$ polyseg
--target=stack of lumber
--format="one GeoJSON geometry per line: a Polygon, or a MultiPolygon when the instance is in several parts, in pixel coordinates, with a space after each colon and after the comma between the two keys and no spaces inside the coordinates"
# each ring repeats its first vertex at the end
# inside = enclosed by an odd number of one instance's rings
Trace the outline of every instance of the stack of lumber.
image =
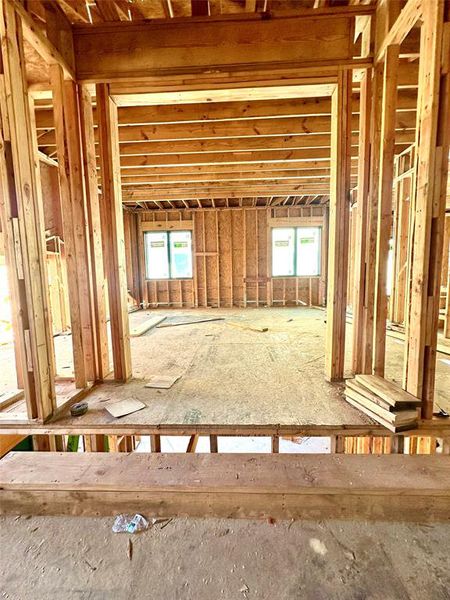
{"type": "Polygon", "coordinates": [[[421,404],[420,400],[407,392],[394,383],[376,375],[356,375],[355,379],[350,379],[346,381],[345,397],[348,402],[382,425],[395,433],[417,427],[420,414],[418,408],[421,404]]]}

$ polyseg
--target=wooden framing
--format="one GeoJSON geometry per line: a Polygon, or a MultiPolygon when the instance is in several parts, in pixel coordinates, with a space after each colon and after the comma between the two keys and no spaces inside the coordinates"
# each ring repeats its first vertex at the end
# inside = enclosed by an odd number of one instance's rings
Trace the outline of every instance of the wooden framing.
{"type": "Polygon", "coordinates": [[[32,107],[25,84],[25,72],[22,25],[10,3],[3,3],[0,15],[0,32],[2,40],[2,83],[5,87],[6,102],[2,109],[3,151],[0,158],[2,162],[2,222],[5,228],[5,243],[9,248],[9,256],[13,258],[13,272],[11,279],[17,314],[14,322],[17,327],[16,334],[22,366],[22,375],[29,418],[44,420],[51,415],[55,407],[54,364],[51,325],[49,321],[47,279],[45,261],[45,248],[41,201],[37,167],[37,148],[31,116],[32,107]]]}
{"type": "Polygon", "coordinates": [[[94,82],[131,81],[184,73],[198,73],[215,71],[271,69],[285,67],[314,67],[314,74],[319,74],[321,68],[332,72],[338,66],[352,65],[352,48],[350,32],[355,14],[367,14],[374,11],[369,7],[355,6],[344,10],[328,9],[302,15],[264,19],[256,13],[216,19],[201,18],[169,23],[164,21],[142,24],[120,23],[108,25],[90,26],[79,25],[74,28],[74,42],[78,79],[83,82],[94,82]],[[219,36],[221,43],[219,47],[216,42],[219,36]]]}
{"type": "Polygon", "coordinates": [[[88,381],[94,381],[96,377],[94,339],[94,325],[92,321],[90,266],[88,250],[86,212],[83,175],[83,162],[80,143],[78,99],[76,85],[71,81],[64,82],[62,68],[58,65],[52,65],[50,69],[54,99],[55,121],[55,129],[57,140],[57,152],[60,184],[62,217],[66,255],[67,259],[73,353],[75,380],[77,387],[84,388],[88,381]]]}
{"type": "Polygon", "coordinates": [[[332,138],[331,167],[329,236],[327,312],[327,321],[326,360],[325,373],[327,380],[332,381],[342,379],[344,374],[347,285],[349,222],[350,184],[350,165],[349,132],[351,113],[350,101],[351,97],[351,77],[348,72],[340,72],[338,84],[332,96],[332,138]]]}
{"type": "Polygon", "coordinates": [[[91,94],[86,86],[79,86],[79,92],[81,135],[81,141],[83,149],[84,170],[87,211],[87,216],[90,244],[90,255],[92,274],[92,284],[93,296],[92,300],[95,330],[96,378],[102,381],[110,370],[109,363],[106,308],[106,288],[107,284],[105,279],[99,192],[97,182],[97,175],[95,151],[93,111],[91,94]]]}
{"type": "Polygon", "coordinates": [[[381,136],[378,201],[376,260],[374,314],[374,344],[373,373],[384,377],[386,328],[387,308],[387,266],[392,224],[392,198],[395,137],[395,120],[397,80],[396,75],[399,53],[399,46],[392,45],[387,47],[384,61],[383,88],[381,118],[381,136]]]}
{"type": "Polygon", "coordinates": [[[439,302],[440,292],[438,282],[442,258],[445,200],[444,183],[447,176],[449,140],[448,122],[449,112],[448,54],[442,64],[444,2],[440,0],[434,3],[422,3],[421,49],[418,96],[416,174],[414,202],[414,238],[412,248],[413,256],[410,262],[411,291],[407,329],[408,342],[405,359],[405,389],[423,400],[423,417],[430,418],[433,411],[433,400],[439,302]]]}
{"type": "Polygon", "coordinates": [[[102,190],[100,209],[102,225],[102,238],[106,272],[108,283],[114,375],[117,380],[125,381],[131,377],[131,360],[129,340],[129,330],[127,306],[127,290],[121,189],[120,185],[118,137],[117,108],[109,93],[109,86],[101,84],[96,87],[97,108],[99,117],[100,150],[101,164],[102,190]]]}
{"type": "Polygon", "coordinates": [[[137,244],[126,228],[125,233],[125,247],[129,255],[137,251],[140,265],[127,260],[127,277],[129,282],[133,282],[132,293],[138,303],[151,308],[210,306],[214,307],[281,306],[322,306],[324,302],[324,290],[326,278],[326,250],[328,241],[326,227],[326,208],[318,206],[278,207],[264,209],[249,208],[227,209],[207,209],[159,211],[141,211],[138,215],[125,211],[126,219],[136,222],[140,236],[137,244]],[[287,226],[321,227],[321,273],[313,277],[272,277],[271,228],[287,226]],[[189,279],[167,280],[146,280],[143,233],[155,230],[191,230],[193,234],[193,277],[189,279]],[[248,241],[243,234],[244,228],[253,233],[248,241]],[[136,282],[139,277],[145,298],[136,282]]]}
{"type": "MultiPolygon", "coordinates": [[[[25,390],[29,418],[43,422],[55,413],[54,366],[45,259],[43,207],[38,156],[56,164],[60,174],[65,251],[67,255],[76,385],[84,389],[88,381],[103,380],[109,371],[106,298],[108,294],[115,379],[127,382],[131,375],[127,304],[155,307],[320,305],[327,295],[326,377],[330,382],[344,378],[347,299],[351,297],[354,319],[352,371],[384,375],[387,316],[406,324],[405,389],[423,401],[422,417],[432,418],[437,340],[441,292],[449,142],[449,15],[444,1],[407,0],[402,7],[392,2],[299,10],[295,13],[258,13],[255,2],[248,2],[248,14],[208,17],[209,3],[204,1],[195,18],[137,22],[116,3],[98,13],[115,22],[90,25],[73,8],[69,19],[58,3],[41,6],[46,33],[33,21],[36,8],[9,0],[1,0],[2,59],[0,72],[2,227],[12,271],[11,280],[20,382],[25,390]],[[272,278],[271,273],[271,226],[301,224],[303,218],[327,230],[328,256],[323,252],[321,277],[272,278]],[[146,281],[142,232],[165,228],[193,231],[194,265],[192,281],[146,281]],[[387,306],[387,263],[391,230],[395,239],[395,272],[403,275],[387,306]],[[407,175],[398,167],[414,141],[414,162],[407,175]],[[351,269],[349,262],[349,207],[356,196],[352,225],[351,269]],[[39,54],[38,77],[30,63],[39,54]],[[329,211],[321,199],[330,197],[329,211]]],[[[133,442],[126,431],[116,449],[130,449],[133,442]]],[[[152,430],[152,446],[160,449],[159,431],[152,430]]],[[[448,334],[448,288],[443,333],[448,334]]],[[[271,432],[273,449],[278,450],[278,431],[271,432]]],[[[197,432],[191,432],[191,448],[195,447],[197,432]]]]}

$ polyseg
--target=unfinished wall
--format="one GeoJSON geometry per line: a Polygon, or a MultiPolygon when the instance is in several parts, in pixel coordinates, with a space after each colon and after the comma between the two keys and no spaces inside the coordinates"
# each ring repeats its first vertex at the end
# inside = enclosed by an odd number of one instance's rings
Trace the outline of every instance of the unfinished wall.
{"type": "Polygon", "coordinates": [[[125,212],[125,236],[127,260],[127,275],[130,294],[151,307],[165,306],[184,307],[230,307],[304,305],[323,305],[325,296],[327,253],[327,208],[320,206],[259,209],[253,208],[237,209],[166,211],[152,211],[137,213],[125,212]],[[193,237],[193,279],[163,280],[145,280],[143,231],[157,223],[161,230],[173,227],[180,222],[184,223],[182,228],[191,229],[193,237]],[[321,275],[314,277],[271,277],[271,229],[275,226],[322,226],[321,275]]]}

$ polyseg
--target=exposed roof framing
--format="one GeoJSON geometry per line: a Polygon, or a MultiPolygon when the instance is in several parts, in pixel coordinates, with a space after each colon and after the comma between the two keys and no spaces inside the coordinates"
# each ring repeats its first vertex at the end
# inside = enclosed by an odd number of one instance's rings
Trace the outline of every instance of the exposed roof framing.
{"type": "MultiPolygon", "coordinates": [[[[137,21],[153,19],[185,17],[194,17],[210,15],[221,15],[257,12],[297,12],[312,9],[355,4],[350,0],[207,0],[52,0],[60,6],[71,23],[96,23],[128,20],[137,21]]],[[[34,0],[29,3],[29,10],[38,18],[42,18],[43,8],[48,0],[34,0]]]]}

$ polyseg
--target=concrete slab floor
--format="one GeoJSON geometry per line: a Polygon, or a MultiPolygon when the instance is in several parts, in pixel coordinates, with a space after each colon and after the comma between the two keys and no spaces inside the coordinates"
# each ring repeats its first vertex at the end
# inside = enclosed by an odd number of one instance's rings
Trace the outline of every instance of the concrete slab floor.
{"type": "Polygon", "coordinates": [[[178,600],[250,600],[254,599],[371,600],[448,600],[450,596],[450,524],[431,524],[375,523],[344,521],[310,522],[280,522],[204,519],[175,519],[166,524],[155,524],[148,532],[132,535],[111,533],[113,518],[21,517],[4,517],[0,519],[1,543],[0,568],[1,598],[9,600],[47,600],[51,599],[128,600],[139,599],[178,600]],[[132,545],[130,556],[129,539],[132,545]]]}

